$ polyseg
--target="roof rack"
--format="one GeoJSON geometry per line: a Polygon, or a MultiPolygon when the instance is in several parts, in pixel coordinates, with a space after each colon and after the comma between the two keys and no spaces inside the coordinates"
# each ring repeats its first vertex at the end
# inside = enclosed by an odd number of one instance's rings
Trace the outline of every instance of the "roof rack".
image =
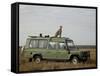
{"type": "Polygon", "coordinates": [[[37,38],[37,36],[28,36],[32,38],[37,38]]]}

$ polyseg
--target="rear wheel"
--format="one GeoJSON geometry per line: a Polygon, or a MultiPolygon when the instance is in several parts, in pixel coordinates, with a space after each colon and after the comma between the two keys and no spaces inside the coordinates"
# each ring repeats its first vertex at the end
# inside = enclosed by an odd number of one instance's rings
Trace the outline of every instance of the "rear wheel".
{"type": "Polygon", "coordinates": [[[36,64],[37,63],[40,63],[41,61],[41,57],[39,56],[35,56],[34,60],[36,64]]]}
{"type": "Polygon", "coordinates": [[[71,62],[74,64],[78,64],[79,62],[79,61],[78,57],[74,56],[73,58],[72,56],[71,62]]]}

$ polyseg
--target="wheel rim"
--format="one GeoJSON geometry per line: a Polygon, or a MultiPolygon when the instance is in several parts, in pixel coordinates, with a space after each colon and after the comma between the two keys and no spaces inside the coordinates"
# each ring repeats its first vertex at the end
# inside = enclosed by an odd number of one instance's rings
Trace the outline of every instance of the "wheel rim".
{"type": "Polygon", "coordinates": [[[41,59],[40,61],[40,58],[36,58],[35,61],[36,63],[40,63],[41,59]]]}
{"type": "Polygon", "coordinates": [[[73,58],[72,61],[73,64],[77,64],[78,62],[77,58],[73,58]]]}

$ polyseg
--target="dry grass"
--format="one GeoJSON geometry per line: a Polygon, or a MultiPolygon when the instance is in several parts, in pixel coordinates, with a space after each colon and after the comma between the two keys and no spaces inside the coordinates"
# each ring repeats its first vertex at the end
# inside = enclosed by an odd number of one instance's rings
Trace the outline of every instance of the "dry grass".
{"type": "Polygon", "coordinates": [[[28,71],[41,70],[50,70],[61,69],[65,69],[78,68],[85,68],[96,67],[96,50],[94,49],[88,49],[90,52],[90,59],[92,60],[90,60],[85,63],[80,63],[76,65],[73,64],[69,62],[63,62],[65,61],[60,62],[62,61],[59,62],[55,61],[51,61],[43,60],[41,63],[37,64],[33,61],[34,62],[28,62],[28,59],[25,59],[20,56],[20,65],[19,70],[22,71],[28,71]]]}

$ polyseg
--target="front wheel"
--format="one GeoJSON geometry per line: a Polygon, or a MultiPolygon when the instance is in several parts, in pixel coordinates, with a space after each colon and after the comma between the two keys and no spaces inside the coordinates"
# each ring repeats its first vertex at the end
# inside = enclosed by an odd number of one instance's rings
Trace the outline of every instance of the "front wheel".
{"type": "Polygon", "coordinates": [[[74,64],[78,64],[79,60],[78,57],[74,56],[73,58],[72,56],[71,62],[74,64]]]}

